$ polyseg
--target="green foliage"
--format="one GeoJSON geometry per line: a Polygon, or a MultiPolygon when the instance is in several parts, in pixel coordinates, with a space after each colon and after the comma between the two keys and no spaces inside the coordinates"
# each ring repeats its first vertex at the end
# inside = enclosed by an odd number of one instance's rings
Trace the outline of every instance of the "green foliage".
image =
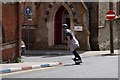
{"type": "Polygon", "coordinates": [[[15,63],[23,63],[24,61],[20,58],[16,58],[15,61],[15,63]]]}

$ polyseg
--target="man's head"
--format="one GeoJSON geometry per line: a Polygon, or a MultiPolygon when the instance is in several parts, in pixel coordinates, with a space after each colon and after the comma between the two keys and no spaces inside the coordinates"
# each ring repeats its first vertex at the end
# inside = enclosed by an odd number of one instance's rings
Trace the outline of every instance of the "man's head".
{"type": "Polygon", "coordinates": [[[67,24],[63,24],[62,27],[63,29],[67,29],[68,27],[68,25],[67,24]]]}

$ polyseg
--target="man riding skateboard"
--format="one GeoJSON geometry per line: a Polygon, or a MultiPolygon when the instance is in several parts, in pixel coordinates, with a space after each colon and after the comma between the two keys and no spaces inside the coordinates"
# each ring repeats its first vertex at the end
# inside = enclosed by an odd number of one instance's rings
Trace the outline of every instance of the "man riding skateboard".
{"type": "Polygon", "coordinates": [[[79,64],[82,63],[82,60],[80,56],[76,50],[79,46],[79,42],[78,41],[75,37],[73,33],[69,28],[68,30],[68,25],[67,24],[63,24],[62,26],[66,34],[68,46],[67,49],[69,50],[74,54],[75,58],[72,59],[75,61],[75,64],[79,64]]]}

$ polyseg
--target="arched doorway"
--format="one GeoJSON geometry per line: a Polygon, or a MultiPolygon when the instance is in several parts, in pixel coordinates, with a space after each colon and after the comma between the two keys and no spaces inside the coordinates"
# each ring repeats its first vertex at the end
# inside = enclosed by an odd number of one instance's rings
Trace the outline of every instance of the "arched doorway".
{"type": "MultiPolygon", "coordinates": [[[[52,12],[49,14],[47,25],[48,29],[48,45],[49,47],[54,46],[56,45],[54,39],[55,41],[54,37],[55,39],[54,35],[54,31],[55,31],[54,27],[55,25],[54,20],[55,22],[55,16],[57,12],[60,8],[61,6],[64,7],[65,10],[62,11],[64,11],[63,14],[65,11],[66,10],[69,14],[68,13],[69,18],[70,22],[69,21],[70,25],[70,29],[73,30],[73,27],[71,26],[74,26],[73,20],[74,18],[71,10],[67,4],[65,3],[60,3],[62,4],[58,3],[55,3],[53,7],[52,7],[50,11],[52,12]]],[[[64,18],[63,20],[63,16],[65,18],[62,14],[62,23],[65,23],[64,18]]],[[[62,39],[61,41],[60,46],[62,44],[62,39]]],[[[61,28],[62,26],[62,25],[61,23],[61,28]]],[[[62,36],[61,40],[62,38],[63,38],[62,36]]],[[[63,34],[62,33],[62,35],[63,35],[63,34]]]]}
{"type": "Polygon", "coordinates": [[[63,29],[62,28],[62,24],[64,23],[68,24],[69,28],[70,26],[70,19],[68,11],[66,10],[64,6],[61,6],[57,11],[54,18],[54,45],[60,45],[66,43],[65,33],[63,29]]]}

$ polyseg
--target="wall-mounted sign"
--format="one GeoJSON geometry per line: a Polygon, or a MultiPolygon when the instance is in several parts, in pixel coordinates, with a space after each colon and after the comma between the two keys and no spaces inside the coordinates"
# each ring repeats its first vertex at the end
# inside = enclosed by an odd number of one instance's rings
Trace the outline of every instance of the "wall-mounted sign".
{"type": "Polygon", "coordinates": [[[83,31],[83,26],[74,26],[74,30],[77,31],[83,31]]]}
{"type": "Polygon", "coordinates": [[[29,15],[30,15],[30,8],[28,6],[26,9],[26,14],[29,15]]]}

